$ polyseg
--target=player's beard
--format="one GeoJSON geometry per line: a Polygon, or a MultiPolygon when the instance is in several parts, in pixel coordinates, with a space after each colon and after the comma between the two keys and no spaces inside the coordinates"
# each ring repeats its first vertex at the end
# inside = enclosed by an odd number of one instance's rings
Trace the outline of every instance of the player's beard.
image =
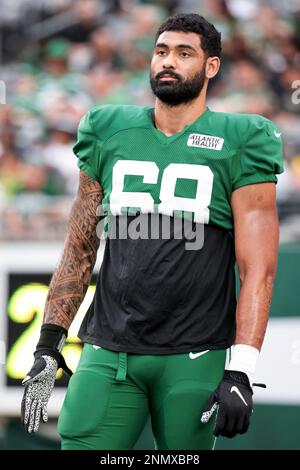
{"type": "Polygon", "coordinates": [[[201,71],[196,73],[193,78],[184,80],[177,73],[170,70],[165,70],[159,73],[155,77],[150,71],[150,84],[154,95],[162,101],[170,106],[175,106],[193,101],[194,99],[198,97],[205,83],[205,63],[201,71]],[[168,74],[177,80],[163,81],[159,80],[164,74],[168,74]]]}

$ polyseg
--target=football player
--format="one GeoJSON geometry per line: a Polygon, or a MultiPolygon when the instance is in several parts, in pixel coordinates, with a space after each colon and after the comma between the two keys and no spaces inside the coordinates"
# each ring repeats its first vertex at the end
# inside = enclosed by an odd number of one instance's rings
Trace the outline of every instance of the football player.
{"type": "Polygon", "coordinates": [[[255,370],[267,323],[276,268],[278,245],[278,226],[275,191],[276,174],[283,172],[281,131],[263,116],[214,112],[205,105],[208,82],[219,72],[221,51],[220,33],[205,19],[197,14],[179,14],[166,20],[157,31],[150,72],[150,84],[156,98],[154,107],[106,105],[92,108],[81,120],[74,149],[80,170],[79,188],[71,212],[62,256],[51,281],[40,338],[34,356],[34,364],[24,381],[25,389],[22,404],[22,419],[28,432],[36,432],[41,418],[47,421],[47,404],[53,388],[58,367],[68,370],[61,353],[69,328],[84,297],[91,278],[99,244],[97,225],[103,216],[98,206],[102,203],[106,216],[106,247],[94,298],[78,334],[84,345],[78,368],[71,378],[58,424],[63,449],[132,449],[150,415],[156,449],[213,449],[216,435],[231,437],[247,431],[253,407],[252,399],[255,370]],[[175,225],[178,220],[190,221],[193,227],[203,227],[201,249],[188,249],[185,236],[179,237],[175,225]],[[170,235],[150,236],[149,224],[170,221],[170,235]],[[235,294],[235,259],[238,265],[240,288],[238,299],[235,294]],[[113,220],[116,229],[109,230],[113,220]],[[230,359],[227,351],[233,346],[230,359]]]}

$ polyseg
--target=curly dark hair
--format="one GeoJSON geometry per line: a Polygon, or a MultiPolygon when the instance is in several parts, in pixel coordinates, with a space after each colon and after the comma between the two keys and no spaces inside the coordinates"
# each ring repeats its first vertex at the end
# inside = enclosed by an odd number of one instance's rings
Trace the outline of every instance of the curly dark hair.
{"type": "Polygon", "coordinates": [[[156,33],[155,42],[156,42],[159,36],[165,31],[175,31],[192,32],[199,35],[201,40],[201,46],[208,57],[213,56],[221,57],[221,33],[209,22],[203,17],[195,13],[190,13],[188,14],[177,14],[166,19],[161,25],[156,33]]]}

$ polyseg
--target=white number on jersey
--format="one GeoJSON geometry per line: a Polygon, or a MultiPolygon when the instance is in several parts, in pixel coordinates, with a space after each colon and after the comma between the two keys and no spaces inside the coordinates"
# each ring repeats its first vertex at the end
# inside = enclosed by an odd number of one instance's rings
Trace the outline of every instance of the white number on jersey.
{"type": "MultiPolygon", "coordinates": [[[[211,200],[214,174],[209,167],[204,165],[172,163],[167,166],[163,172],[159,197],[161,202],[158,207],[158,212],[163,214],[172,216],[174,210],[194,213],[194,221],[198,223],[208,223],[209,219],[209,211],[208,207],[211,200]],[[195,180],[197,180],[197,187],[195,199],[175,196],[175,189],[177,180],[181,178],[195,180]]],[[[140,161],[132,160],[118,160],[113,168],[112,181],[112,191],[110,197],[110,210],[113,215],[121,214],[121,207],[139,207],[142,213],[154,212],[154,200],[150,193],[142,192],[131,192],[123,191],[124,187],[124,180],[126,175],[136,175],[143,176],[143,182],[149,184],[156,184],[159,173],[159,169],[155,162],[140,161]]]]}

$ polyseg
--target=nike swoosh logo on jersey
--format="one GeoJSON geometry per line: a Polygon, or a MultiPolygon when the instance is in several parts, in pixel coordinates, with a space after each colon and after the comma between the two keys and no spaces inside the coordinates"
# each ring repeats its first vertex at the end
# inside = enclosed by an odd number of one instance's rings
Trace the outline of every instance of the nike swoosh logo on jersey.
{"type": "Polygon", "coordinates": [[[236,386],[232,386],[231,390],[230,391],[231,393],[235,392],[241,399],[246,406],[248,406],[248,405],[245,400],[238,388],[236,386]]]}
{"type": "Polygon", "coordinates": [[[274,130],[274,134],[277,138],[281,138],[280,137],[282,134],[282,132],[279,132],[279,133],[274,130]]]}
{"type": "Polygon", "coordinates": [[[207,350],[197,353],[190,352],[189,355],[190,359],[195,359],[200,356],[205,354],[210,351],[208,350],[207,350]]]}
{"type": "Polygon", "coordinates": [[[93,345],[93,348],[96,350],[100,349],[102,347],[95,345],[93,345]]]}

